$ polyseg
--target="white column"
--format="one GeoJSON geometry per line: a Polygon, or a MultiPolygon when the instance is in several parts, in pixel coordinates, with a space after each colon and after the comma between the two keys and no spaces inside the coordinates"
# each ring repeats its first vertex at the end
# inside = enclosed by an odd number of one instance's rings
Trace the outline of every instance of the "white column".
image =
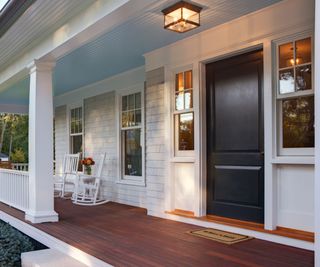
{"type": "Polygon", "coordinates": [[[54,210],[53,170],[53,102],[52,79],[52,70],[55,65],[53,62],[43,62],[36,60],[28,66],[30,71],[30,85],[29,108],[29,209],[26,213],[25,219],[33,223],[50,222],[58,221],[58,215],[54,210]]]}
{"type": "Polygon", "coordinates": [[[320,267],[320,0],[315,0],[316,7],[315,8],[315,37],[314,46],[315,54],[314,58],[315,66],[314,74],[315,84],[314,86],[315,90],[315,185],[314,189],[315,201],[315,266],[320,267]]]}

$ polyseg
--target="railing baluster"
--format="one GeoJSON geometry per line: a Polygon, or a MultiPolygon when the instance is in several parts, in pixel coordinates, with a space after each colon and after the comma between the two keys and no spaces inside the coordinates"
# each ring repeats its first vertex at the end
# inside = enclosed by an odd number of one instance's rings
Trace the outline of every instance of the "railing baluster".
{"type": "Polygon", "coordinates": [[[16,168],[27,169],[27,164],[22,167],[17,167],[13,170],[4,169],[0,169],[0,201],[11,206],[23,211],[27,210],[29,206],[29,176],[28,172],[16,170],[16,168]]]}

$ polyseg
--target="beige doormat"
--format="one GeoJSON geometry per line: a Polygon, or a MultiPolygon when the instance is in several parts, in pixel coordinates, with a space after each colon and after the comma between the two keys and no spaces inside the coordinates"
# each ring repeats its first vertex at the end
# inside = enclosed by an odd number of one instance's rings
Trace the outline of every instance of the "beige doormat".
{"type": "Polygon", "coordinates": [[[252,239],[254,238],[247,236],[233,233],[219,230],[215,229],[210,229],[208,228],[206,229],[197,230],[186,232],[192,235],[212,240],[225,244],[231,245],[240,242],[252,239]]]}

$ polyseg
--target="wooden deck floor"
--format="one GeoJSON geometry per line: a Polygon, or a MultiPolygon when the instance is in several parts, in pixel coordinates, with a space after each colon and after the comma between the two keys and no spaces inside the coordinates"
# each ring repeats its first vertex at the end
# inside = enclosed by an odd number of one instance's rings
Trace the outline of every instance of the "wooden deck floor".
{"type": "MultiPolygon", "coordinates": [[[[39,224],[34,226],[63,241],[115,266],[193,266],[230,267],[241,266],[252,267],[257,266],[276,267],[304,267],[313,266],[313,252],[255,239],[229,246],[209,240],[192,236],[185,232],[194,229],[199,229],[198,226],[147,216],[144,209],[119,204],[111,202],[101,206],[93,207],[74,206],[69,200],[56,199],[55,208],[60,216],[60,221],[56,223],[49,223],[39,224]]],[[[23,220],[23,214],[18,211],[0,203],[0,210],[23,220]]]]}

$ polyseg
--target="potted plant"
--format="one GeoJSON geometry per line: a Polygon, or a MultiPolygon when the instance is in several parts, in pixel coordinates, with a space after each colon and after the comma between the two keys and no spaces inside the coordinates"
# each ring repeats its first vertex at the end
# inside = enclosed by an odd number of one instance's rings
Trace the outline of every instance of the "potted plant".
{"type": "Polygon", "coordinates": [[[88,175],[91,175],[92,173],[92,166],[95,165],[95,161],[90,157],[86,157],[88,158],[84,158],[81,162],[84,167],[84,173],[88,175]]]}

